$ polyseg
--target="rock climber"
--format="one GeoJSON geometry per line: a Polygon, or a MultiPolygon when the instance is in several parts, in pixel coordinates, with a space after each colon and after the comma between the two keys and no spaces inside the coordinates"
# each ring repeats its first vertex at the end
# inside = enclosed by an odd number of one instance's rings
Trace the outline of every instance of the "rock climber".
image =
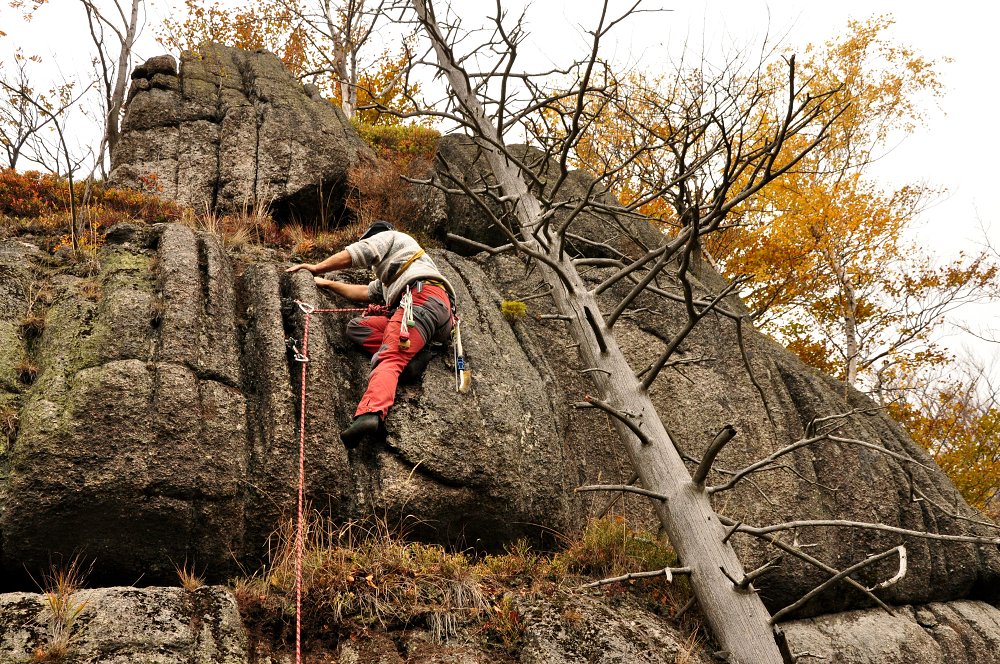
{"type": "Polygon", "coordinates": [[[314,283],[352,301],[387,305],[389,315],[367,315],[352,319],[347,326],[348,337],[373,355],[366,390],[357,407],[353,421],[339,436],[346,447],[355,447],[364,439],[379,432],[393,402],[400,375],[411,361],[420,354],[415,364],[430,361],[430,351],[420,352],[432,341],[445,341],[450,333],[452,322],[453,287],[439,271],[433,261],[412,237],[395,229],[388,221],[375,221],[357,241],[317,264],[301,263],[288,268],[287,273],[305,269],[314,275],[355,267],[373,267],[376,279],[367,284],[352,284],[314,276],[314,283]],[[402,326],[407,307],[411,310],[414,326],[403,331],[402,326]]]}

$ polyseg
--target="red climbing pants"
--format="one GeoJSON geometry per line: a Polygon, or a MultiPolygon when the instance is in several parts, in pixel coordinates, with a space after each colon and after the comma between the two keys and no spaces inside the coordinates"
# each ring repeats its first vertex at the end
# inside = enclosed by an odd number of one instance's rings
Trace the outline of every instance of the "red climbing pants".
{"type": "Polygon", "coordinates": [[[366,316],[353,319],[348,323],[347,332],[350,339],[372,354],[372,366],[366,390],[357,408],[355,416],[367,413],[377,413],[384,419],[393,403],[400,374],[413,357],[424,347],[428,340],[438,339],[443,340],[450,331],[451,323],[450,299],[444,288],[430,283],[416,282],[412,286],[414,327],[409,328],[410,347],[405,349],[399,347],[403,308],[397,307],[390,317],[382,316],[366,316]]]}

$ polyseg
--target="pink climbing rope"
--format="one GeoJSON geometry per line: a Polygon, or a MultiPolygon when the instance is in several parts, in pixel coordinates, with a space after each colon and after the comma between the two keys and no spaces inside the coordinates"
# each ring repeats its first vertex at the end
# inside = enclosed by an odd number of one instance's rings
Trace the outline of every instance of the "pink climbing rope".
{"type": "Polygon", "coordinates": [[[299,460],[298,493],[296,535],[296,664],[301,664],[301,608],[303,532],[305,445],[307,392],[307,377],[309,324],[312,313],[349,313],[364,312],[367,316],[385,312],[384,308],[373,306],[358,308],[317,309],[306,303],[295,300],[304,315],[302,348],[301,353],[295,353],[295,358],[301,365],[299,460]]]}

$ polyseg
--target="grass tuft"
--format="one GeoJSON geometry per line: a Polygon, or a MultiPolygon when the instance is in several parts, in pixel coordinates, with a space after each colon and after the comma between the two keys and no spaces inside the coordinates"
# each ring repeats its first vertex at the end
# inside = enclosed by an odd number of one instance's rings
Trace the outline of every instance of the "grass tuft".
{"type": "Polygon", "coordinates": [[[46,642],[33,652],[31,662],[52,664],[67,661],[81,633],[78,621],[87,606],[85,602],[77,601],[74,596],[83,586],[89,570],[83,568],[79,557],[74,557],[67,566],[53,564],[43,578],[43,588],[48,616],[45,626],[47,634],[46,642]]]}

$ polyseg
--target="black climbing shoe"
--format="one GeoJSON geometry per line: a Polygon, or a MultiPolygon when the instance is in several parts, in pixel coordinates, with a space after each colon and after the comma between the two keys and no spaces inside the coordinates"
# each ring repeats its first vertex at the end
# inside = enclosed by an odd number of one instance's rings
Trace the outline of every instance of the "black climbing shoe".
{"type": "Polygon", "coordinates": [[[401,383],[415,383],[420,381],[427,367],[434,356],[434,351],[426,347],[415,355],[402,371],[399,379],[401,383]]]}
{"type": "Polygon", "coordinates": [[[348,448],[355,448],[365,438],[377,433],[381,425],[381,417],[376,413],[366,413],[355,417],[351,425],[340,433],[340,437],[343,444],[348,448]]]}

